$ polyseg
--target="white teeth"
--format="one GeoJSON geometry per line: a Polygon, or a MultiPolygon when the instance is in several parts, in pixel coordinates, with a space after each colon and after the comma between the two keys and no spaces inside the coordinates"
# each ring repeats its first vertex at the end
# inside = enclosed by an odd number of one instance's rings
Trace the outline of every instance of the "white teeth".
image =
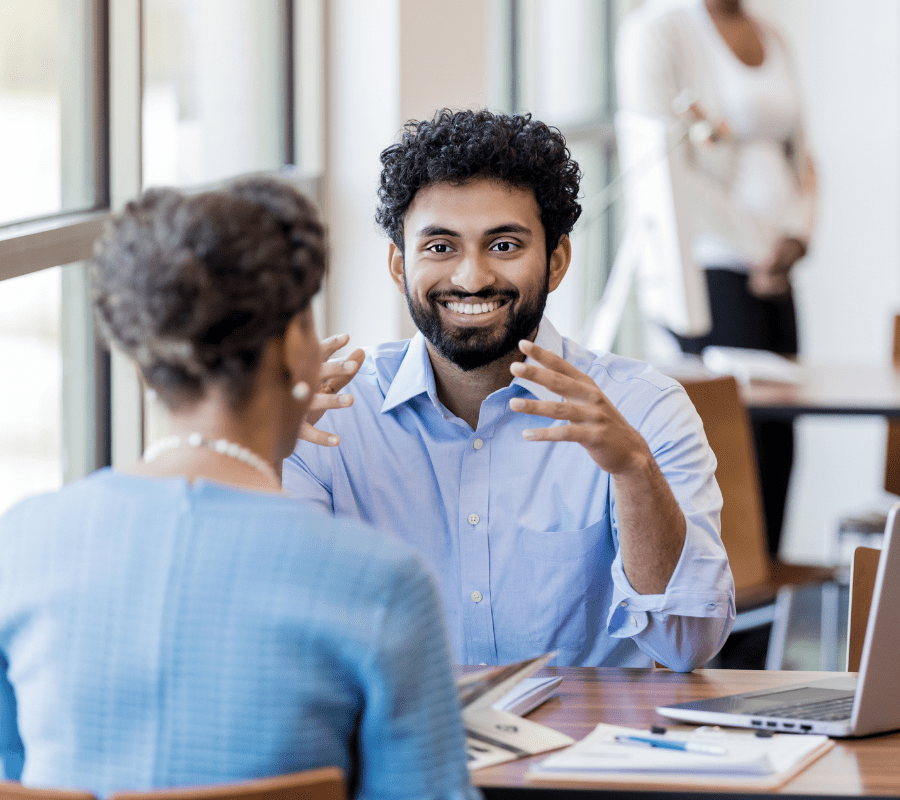
{"type": "Polygon", "coordinates": [[[500,303],[495,301],[487,303],[466,303],[448,302],[444,304],[449,310],[456,313],[471,315],[477,315],[491,312],[499,307],[500,303]]]}

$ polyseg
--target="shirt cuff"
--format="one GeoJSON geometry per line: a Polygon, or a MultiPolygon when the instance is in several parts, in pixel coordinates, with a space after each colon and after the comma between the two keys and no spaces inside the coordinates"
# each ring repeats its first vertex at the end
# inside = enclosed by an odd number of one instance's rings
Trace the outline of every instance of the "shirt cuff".
{"type": "Polygon", "coordinates": [[[613,638],[628,638],[638,635],[646,629],[651,614],[665,618],[671,615],[704,618],[727,618],[733,607],[732,594],[711,588],[706,591],[686,591],[670,586],[664,594],[643,595],[635,592],[625,574],[619,555],[612,564],[613,592],[612,601],[607,621],[607,631],[613,638]]]}

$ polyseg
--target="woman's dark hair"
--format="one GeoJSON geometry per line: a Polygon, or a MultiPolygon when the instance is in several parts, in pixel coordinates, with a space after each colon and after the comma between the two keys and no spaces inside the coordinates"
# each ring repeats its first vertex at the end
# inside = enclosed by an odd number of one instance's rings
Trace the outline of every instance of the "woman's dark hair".
{"type": "Polygon", "coordinates": [[[326,259],[326,232],[312,204],[288,183],[273,179],[244,179],[222,190],[186,195],[172,189],[150,189],[116,215],[97,244],[91,270],[92,297],[95,320],[101,334],[137,362],[146,381],[171,408],[201,399],[209,384],[220,384],[233,407],[247,398],[266,341],[283,335],[291,318],[306,308],[322,282],[326,259]]]}
{"type": "Polygon", "coordinates": [[[531,115],[503,115],[484,110],[453,111],[443,108],[431,120],[407,122],[399,142],[381,152],[382,171],[376,220],[403,252],[403,219],[418,190],[429,185],[445,182],[459,184],[476,177],[488,176],[518,187],[530,188],[534,191],[545,233],[548,257],[555,250],[562,236],[570,233],[581,212],[577,199],[581,174],[566,145],[563,135],[556,129],[532,119],[531,115]]]}

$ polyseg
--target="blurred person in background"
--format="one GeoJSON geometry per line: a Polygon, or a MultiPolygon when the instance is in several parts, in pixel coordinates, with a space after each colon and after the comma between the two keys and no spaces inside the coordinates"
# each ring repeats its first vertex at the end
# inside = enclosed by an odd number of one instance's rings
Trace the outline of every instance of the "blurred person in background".
{"type": "MultiPolygon", "coordinates": [[[[647,0],[623,21],[616,46],[619,108],[673,119],[680,118],[692,125],[688,155],[686,192],[692,215],[695,257],[706,273],[712,316],[712,331],[703,337],[677,337],[683,352],[698,354],[709,345],[759,349],[790,356],[798,352],[797,326],[791,284],[792,269],[807,252],[814,222],[816,182],[813,164],[805,145],[799,89],[785,41],[775,28],[747,12],[741,0],[647,0]]],[[[761,478],[769,548],[773,556],[778,552],[793,456],[793,431],[791,422],[757,421],[753,426],[761,478]]]]}
{"type": "Polygon", "coordinates": [[[351,796],[387,798],[471,798],[460,713],[436,591],[417,557],[403,544],[351,521],[336,520],[282,493],[279,470],[310,407],[338,401],[311,392],[331,367],[320,365],[335,345],[319,346],[309,305],[323,278],[326,254],[325,231],[310,203],[287,183],[251,178],[224,190],[186,196],[172,190],[149,190],[117,216],[98,249],[91,273],[95,319],[105,337],[132,358],[144,380],[170,410],[172,435],[151,445],[140,462],[124,468],[106,468],[59,491],[23,501],[0,520],[0,777],[33,786],[79,787],[103,796],[116,790],[233,782],[329,765],[343,768],[351,796]]]}

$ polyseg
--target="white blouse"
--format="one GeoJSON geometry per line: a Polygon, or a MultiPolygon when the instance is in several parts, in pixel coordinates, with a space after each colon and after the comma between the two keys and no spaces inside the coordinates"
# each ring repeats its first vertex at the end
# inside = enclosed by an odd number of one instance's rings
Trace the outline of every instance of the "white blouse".
{"type": "Polygon", "coordinates": [[[673,118],[673,99],[687,90],[714,125],[724,121],[731,135],[713,144],[691,144],[672,153],[686,159],[690,184],[686,188],[693,213],[694,254],[700,264],[744,271],[768,258],[782,237],[790,236],[808,243],[814,221],[815,185],[813,169],[803,139],[800,96],[784,42],[772,27],[756,19],[764,50],[764,61],[756,68],[743,63],[721,37],[702,0],[683,0],[679,3],[650,0],[622,22],[617,47],[617,62],[620,108],[673,118]]]}

